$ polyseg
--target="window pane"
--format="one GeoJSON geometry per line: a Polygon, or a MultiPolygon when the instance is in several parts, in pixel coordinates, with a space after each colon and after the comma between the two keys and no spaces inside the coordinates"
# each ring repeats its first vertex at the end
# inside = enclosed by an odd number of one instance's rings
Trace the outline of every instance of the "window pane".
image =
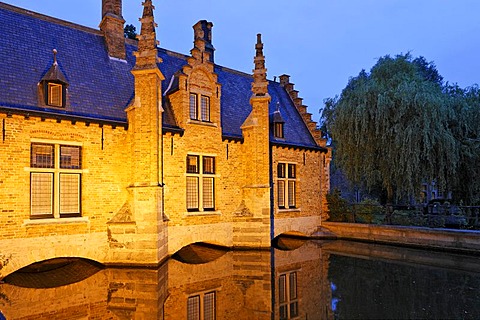
{"type": "Polygon", "coordinates": [[[282,306],[281,305],[279,310],[280,320],[286,320],[288,319],[287,314],[287,306],[285,305],[282,306]]]}
{"type": "Polygon", "coordinates": [[[197,294],[197,296],[189,297],[187,303],[187,320],[200,320],[200,298],[197,294]]]}
{"type": "Polygon", "coordinates": [[[203,157],[203,173],[206,174],[214,174],[215,172],[215,162],[213,157],[203,157]]]}
{"type": "Polygon", "coordinates": [[[285,164],[283,163],[279,163],[277,167],[277,174],[278,178],[285,178],[285,164]]]}
{"type": "Polygon", "coordinates": [[[60,146],[60,168],[69,169],[80,169],[81,167],[81,147],[75,146],[60,146]]]}
{"type": "Polygon", "coordinates": [[[209,292],[211,293],[206,293],[204,296],[204,320],[215,320],[215,292],[209,292]]]}
{"type": "Polygon", "coordinates": [[[62,106],[62,85],[54,83],[48,83],[48,104],[54,106],[62,106]]]}
{"type": "Polygon", "coordinates": [[[279,278],[279,303],[284,303],[286,300],[286,275],[281,275],[279,278]]]}
{"type": "Polygon", "coordinates": [[[60,214],[80,214],[80,174],[60,174],[60,214]]]}
{"type": "Polygon", "coordinates": [[[197,108],[197,95],[192,93],[190,95],[190,118],[193,119],[198,119],[197,108]]]}
{"type": "Polygon", "coordinates": [[[274,136],[279,138],[283,138],[283,123],[275,123],[274,126],[274,136]]]}
{"type": "Polygon", "coordinates": [[[187,173],[199,173],[199,157],[197,156],[193,156],[189,155],[188,157],[187,155],[187,173]]]}
{"type": "Polygon", "coordinates": [[[281,180],[280,180],[277,182],[278,186],[278,205],[280,208],[284,208],[285,206],[285,181],[281,180]]]}
{"type": "Polygon", "coordinates": [[[42,144],[31,144],[31,167],[40,168],[54,168],[54,145],[42,144]]]}
{"type": "Polygon", "coordinates": [[[297,298],[297,280],[296,276],[297,276],[296,272],[292,272],[294,273],[290,273],[289,278],[289,282],[290,300],[293,300],[297,298]]]}
{"type": "Polygon", "coordinates": [[[288,181],[288,203],[289,207],[295,207],[296,203],[295,202],[295,181],[288,181]]]}
{"type": "Polygon", "coordinates": [[[204,121],[210,121],[210,101],[209,97],[205,96],[201,96],[201,116],[202,116],[201,120],[204,121]]]}
{"type": "Polygon", "coordinates": [[[214,209],[214,178],[203,178],[203,205],[204,209],[214,209]]]}
{"type": "Polygon", "coordinates": [[[293,318],[298,316],[298,302],[294,302],[290,303],[290,318],[293,318]]]}
{"type": "Polygon", "coordinates": [[[289,164],[288,167],[288,178],[296,178],[296,165],[294,164],[289,164]]]}
{"type": "Polygon", "coordinates": [[[198,202],[198,177],[187,177],[187,210],[198,210],[199,207],[198,202]]]}
{"type": "Polygon", "coordinates": [[[31,215],[46,215],[50,216],[53,215],[53,173],[31,173],[31,215]]]}

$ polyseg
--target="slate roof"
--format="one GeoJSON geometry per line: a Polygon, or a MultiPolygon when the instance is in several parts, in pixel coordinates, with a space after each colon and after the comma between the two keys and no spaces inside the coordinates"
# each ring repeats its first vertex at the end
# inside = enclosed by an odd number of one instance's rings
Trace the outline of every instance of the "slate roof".
{"type": "MultiPolygon", "coordinates": [[[[126,41],[126,61],[109,58],[103,36],[100,31],[42,15],[8,5],[0,2],[0,34],[7,35],[0,40],[0,108],[62,115],[116,122],[127,123],[125,110],[134,97],[134,78],[130,71],[136,62],[133,53],[136,49],[135,42],[126,41]],[[59,69],[65,76],[69,90],[67,106],[63,109],[39,107],[37,85],[53,65],[53,49],[58,50],[57,58],[59,69]]],[[[242,138],[241,126],[251,111],[250,103],[252,76],[238,71],[215,65],[218,81],[222,85],[221,107],[223,136],[234,138],[242,138]]],[[[271,142],[317,149],[317,145],[288,94],[277,82],[269,81],[268,90],[272,98],[269,108],[269,114],[273,114],[279,101],[279,108],[284,121],[284,139],[277,139],[271,134],[271,142]]],[[[159,66],[166,79],[162,83],[162,92],[166,91],[173,75],[187,63],[187,56],[159,48],[158,52],[163,61],[159,66]]],[[[174,118],[170,110],[166,110],[165,126],[175,128],[174,118]]]]}

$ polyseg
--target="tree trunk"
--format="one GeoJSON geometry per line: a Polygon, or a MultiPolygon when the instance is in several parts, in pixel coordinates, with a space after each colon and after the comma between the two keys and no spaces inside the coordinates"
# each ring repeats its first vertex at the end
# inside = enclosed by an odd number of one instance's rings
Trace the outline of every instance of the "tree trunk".
{"type": "Polygon", "coordinates": [[[390,185],[388,185],[387,190],[387,194],[386,213],[386,217],[385,217],[387,225],[392,223],[393,207],[393,187],[390,185]]]}

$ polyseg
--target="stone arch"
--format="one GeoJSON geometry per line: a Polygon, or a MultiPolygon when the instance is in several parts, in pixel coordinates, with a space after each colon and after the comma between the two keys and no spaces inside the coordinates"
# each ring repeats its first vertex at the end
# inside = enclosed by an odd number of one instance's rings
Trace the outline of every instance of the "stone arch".
{"type": "Polygon", "coordinates": [[[306,216],[304,217],[300,217],[279,219],[275,219],[274,228],[274,233],[273,238],[274,238],[282,234],[293,236],[304,236],[308,237],[314,234],[318,229],[321,225],[321,216],[306,216]]]}
{"type": "Polygon", "coordinates": [[[231,248],[233,245],[233,231],[231,223],[216,223],[214,224],[194,225],[169,227],[168,251],[168,255],[172,255],[184,247],[194,243],[204,243],[210,245],[231,248]]]}
{"type": "Polygon", "coordinates": [[[107,238],[105,233],[94,233],[92,234],[61,235],[21,239],[21,245],[18,244],[18,240],[4,241],[2,250],[0,256],[3,257],[0,269],[0,279],[20,269],[33,263],[61,257],[66,258],[82,258],[92,260],[101,263],[106,262],[108,250],[107,238]]]}

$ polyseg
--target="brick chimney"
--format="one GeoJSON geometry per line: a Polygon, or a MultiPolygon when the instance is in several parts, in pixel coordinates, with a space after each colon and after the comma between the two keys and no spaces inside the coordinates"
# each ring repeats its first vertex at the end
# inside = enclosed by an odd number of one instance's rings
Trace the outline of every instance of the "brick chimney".
{"type": "Polygon", "coordinates": [[[214,61],[214,53],[215,49],[212,43],[212,31],[213,23],[205,20],[201,20],[193,26],[194,32],[194,47],[198,48],[202,52],[208,52],[209,56],[208,60],[213,63],[214,61]]]}
{"type": "Polygon", "coordinates": [[[104,34],[106,44],[109,56],[114,58],[123,59],[123,61],[126,57],[125,49],[124,26],[125,21],[122,16],[122,0],[102,0],[102,20],[99,27],[104,34]]]}

